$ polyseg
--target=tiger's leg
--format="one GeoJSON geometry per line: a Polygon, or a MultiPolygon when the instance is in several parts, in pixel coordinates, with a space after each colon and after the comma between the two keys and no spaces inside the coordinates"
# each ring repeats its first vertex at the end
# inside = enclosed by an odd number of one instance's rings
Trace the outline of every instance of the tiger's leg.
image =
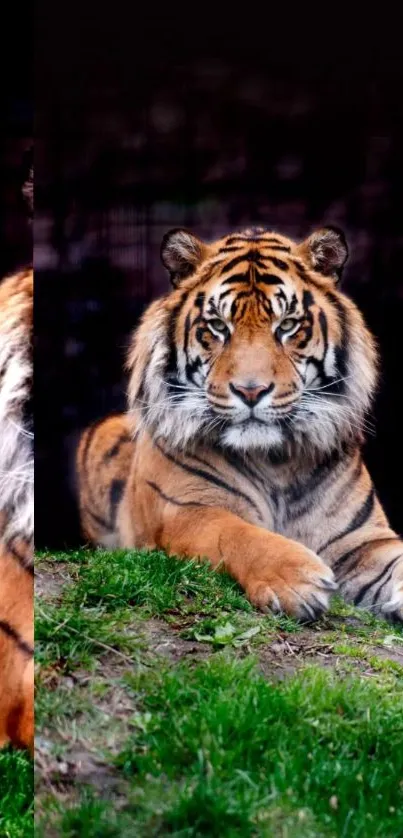
{"type": "Polygon", "coordinates": [[[358,606],[366,608],[375,614],[403,621],[403,542],[390,527],[380,503],[377,498],[367,470],[363,467],[359,485],[353,496],[344,500],[343,509],[339,516],[339,521],[330,538],[318,550],[333,568],[341,593],[346,600],[358,606]],[[343,526],[339,525],[342,514],[343,526]]]}
{"type": "Polygon", "coordinates": [[[244,589],[251,602],[262,609],[280,610],[304,619],[313,619],[327,608],[330,593],[335,589],[332,570],[311,550],[296,542],[252,522],[259,519],[259,512],[254,509],[249,496],[237,489],[229,473],[223,472],[217,459],[207,461],[202,455],[172,455],[161,446],[143,437],[136,453],[119,514],[122,547],[158,547],[174,555],[206,558],[215,569],[220,566],[232,575],[244,589]]]}
{"type": "Polygon", "coordinates": [[[159,546],[174,554],[207,557],[214,568],[221,564],[240,584],[252,603],[262,609],[270,608],[275,611],[282,611],[303,619],[316,619],[328,606],[329,594],[336,589],[331,569],[314,553],[299,543],[251,524],[222,508],[188,509],[179,511],[166,511],[159,536],[159,546]]]}
{"type": "Polygon", "coordinates": [[[128,421],[123,414],[102,419],[85,430],[80,440],[76,460],[76,468],[80,514],[82,529],[89,541],[109,549],[118,548],[119,542],[116,521],[117,512],[128,475],[135,445],[130,434],[128,421]]]}

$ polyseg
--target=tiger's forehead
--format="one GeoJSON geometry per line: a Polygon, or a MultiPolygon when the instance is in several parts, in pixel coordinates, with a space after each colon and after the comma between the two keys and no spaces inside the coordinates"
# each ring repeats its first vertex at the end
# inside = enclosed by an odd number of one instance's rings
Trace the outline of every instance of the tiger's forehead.
{"type": "Polygon", "coordinates": [[[211,316],[219,315],[233,321],[244,319],[246,315],[250,315],[255,319],[266,321],[268,319],[277,318],[286,314],[296,314],[303,313],[304,309],[313,305],[313,295],[305,288],[290,281],[287,276],[283,279],[279,276],[270,275],[260,276],[251,266],[247,272],[234,276],[234,282],[211,280],[203,295],[203,307],[206,314],[211,316]]]}
{"type": "Polygon", "coordinates": [[[253,228],[240,233],[232,234],[224,237],[209,246],[209,251],[207,259],[201,271],[201,278],[206,280],[215,279],[228,284],[236,281],[236,277],[242,275],[257,279],[263,284],[274,284],[275,279],[279,279],[279,285],[287,275],[291,282],[301,280],[318,285],[318,279],[313,276],[309,265],[301,258],[297,244],[290,239],[276,233],[257,228],[253,228]]]}
{"type": "Polygon", "coordinates": [[[252,228],[245,231],[228,235],[218,240],[210,245],[210,253],[215,256],[224,258],[228,255],[233,254],[236,256],[248,251],[255,252],[261,249],[265,252],[269,249],[273,252],[291,254],[296,245],[292,240],[279,234],[259,228],[252,228]]]}
{"type": "Polygon", "coordinates": [[[297,245],[293,240],[277,232],[261,227],[252,227],[242,231],[229,234],[217,240],[213,245],[219,249],[227,247],[236,247],[250,244],[254,245],[258,243],[270,243],[274,246],[284,247],[286,249],[290,250],[297,245]]]}
{"type": "Polygon", "coordinates": [[[205,265],[203,289],[203,301],[211,313],[221,313],[232,319],[237,319],[253,308],[255,314],[259,312],[263,318],[282,316],[285,312],[295,313],[313,302],[311,291],[320,286],[320,281],[311,276],[312,272],[295,251],[295,245],[291,240],[277,234],[255,229],[228,236],[216,242],[205,265]]]}

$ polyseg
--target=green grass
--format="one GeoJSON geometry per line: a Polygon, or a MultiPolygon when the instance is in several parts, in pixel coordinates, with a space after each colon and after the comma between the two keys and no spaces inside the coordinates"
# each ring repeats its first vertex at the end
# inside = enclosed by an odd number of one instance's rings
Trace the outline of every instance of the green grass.
{"type": "Polygon", "coordinates": [[[33,766],[31,760],[23,753],[7,749],[0,752],[0,834],[1,838],[30,838],[33,834],[33,766]]]}
{"type": "Polygon", "coordinates": [[[188,831],[193,835],[251,834],[258,824],[274,825],[281,807],[302,836],[301,809],[307,813],[309,825],[315,823],[320,832],[347,836],[403,835],[403,690],[350,678],[344,682],[323,671],[311,668],[281,683],[269,683],[253,669],[251,662],[216,657],[196,668],[187,665],[160,675],[152,686],[143,684],[143,709],[136,734],[130,738],[118,761],[124,771],[136,779],[139,824],[144,835],[188,831]],[[156,798],[160,801],[157,819],[154,806],[156,798]]]}
{"type": "Polygon", "coordinates": [[[218,608],[252,611],[239,586],[226,574],[213,573],[208,565],[195,561],[179,561],[159,551],[119,551],[111,555],[100,550],[88,555],[83,550],[76,582],[70,596],[70,601],[80,605],[95,606],[101,604],[110,611],[122,606],[141,607],[149,614],[164,614],[181,608],[183,612],[197,613],[206,609],[209,613],[218,608]]]}
{"type": "Polygon", "coordinates": [[[262,616],[255,612],[236,583],[227,574],[213,573],[208,565],[195,561],[183,562],[156,551],[121,551],[111,554],[99,550],[92,553],[82,550],[73,554],[73,562],[65,554],[59,554],[51,559],[56,562],[65,562],[67,557],[72,570],[73,584],[65,589],[61,600],[55,604],[38,600],[36,608],[36,661],[43,666],[57,664],[65,673],[79,665],[90,667],[96,653],[106,645],[129,656],[138,653],[141,622],[150,617],[159,617],[182,632],[185,638],[201,638],[215,646],[241,643],[246,639],[257,637],[254,627],[259,626],[259,641],[264,642],[269,632],[284,630],[292,632],[301,630],[298,622],[286,616],[262,616]]]}
{"type": "Polygon", "coordinates": [[[67,569],[71,581],[57,597],[43,597],[37,611],[37,724],[51,769],[55,789],[39,787],[37,836],[69,838],[187,836],[278,836],[282,838],[393,838],[403,834],[403,667],[398,655],[403,645],[403,631],[335,599],[330,613],[308,629],[290,618],[261,615],[253,610],[235,583],[226,575],[213,573],[207,565],[176,560],[157,552],[79,552],[53,556],[54,566],[67,569]],[[88,782],[72,770],[84,750],[101,774],[88,782]]]}

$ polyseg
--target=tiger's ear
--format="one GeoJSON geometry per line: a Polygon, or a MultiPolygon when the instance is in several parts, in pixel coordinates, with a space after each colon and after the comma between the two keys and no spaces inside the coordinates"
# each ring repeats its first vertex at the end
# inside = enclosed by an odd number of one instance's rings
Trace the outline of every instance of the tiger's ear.
{"type": "Polygon", "coordinates": [[[200,239],[187,230],[181,228],[177,228],[167,232],[163,238],[161,249],[161,258],[164,265],[170,273],[171,281],[174,287],[178,287],[182,279],[192,274],[198,267],[206,253],[207,247],[200,239]]]}
{"type": "Polygon", "coordinates": [[[348,246],[343,232],[339,229],[332,226],[327,226],[315,232],[298,247],[299,254],[308,262],[310,267],[326,276],[332,277],[336,282],[340,280],[343,268],[348,257],[348,246]]]}

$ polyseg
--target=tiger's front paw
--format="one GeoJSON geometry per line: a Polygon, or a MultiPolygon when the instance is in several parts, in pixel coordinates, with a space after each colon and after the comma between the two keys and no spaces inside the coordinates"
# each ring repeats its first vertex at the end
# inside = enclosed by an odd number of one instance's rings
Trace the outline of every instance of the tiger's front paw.
{"type": "Polygon", "coordinates": [[[313,621],[328,609],[330,596],[336,591],[337,587],[332,570],[314,553],[301,545],[292,543],[285,554],[252,562],[245,586],[247,596],[253,604],[262,610],[270,609],[274,612],[282,612],[306,621],[313,621]]]}

